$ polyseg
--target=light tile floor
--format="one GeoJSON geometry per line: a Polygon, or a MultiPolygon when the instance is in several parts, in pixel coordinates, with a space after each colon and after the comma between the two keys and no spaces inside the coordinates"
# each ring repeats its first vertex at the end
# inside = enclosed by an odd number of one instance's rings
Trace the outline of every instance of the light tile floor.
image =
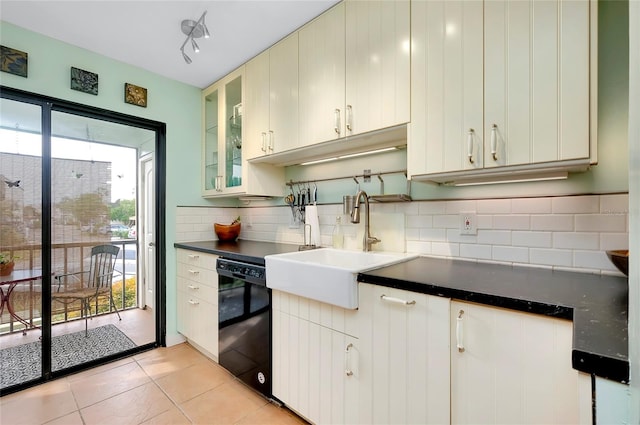
{"type": "Polygon", "coordinates": [[[0,424],[5,425],[25,425],[48,424],[52,425],[137,424],[302,424],[307,423],[286,409],[275,405],[236,379],[223,368],[187,344],[180,344],[172,347],[155,349],[135,356],[79,373],[0,398],[0,424]]]}

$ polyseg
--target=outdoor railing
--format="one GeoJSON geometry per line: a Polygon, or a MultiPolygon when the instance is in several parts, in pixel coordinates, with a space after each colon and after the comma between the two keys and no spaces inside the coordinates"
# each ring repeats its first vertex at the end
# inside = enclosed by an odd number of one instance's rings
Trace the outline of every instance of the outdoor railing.
{"type": "MultiPolygon", "coordinates": [[[[127,275],[125,245],[135,245],[137,240],[110,240],[112,241],[76,242],[70,243],[52,244],[52,270],[54,274],[61,274],[87,271],[88,265],[84,260],[90,257],[91,248],[100,244],[112,244],[120,247],[123,255],[116,260],[116,269],[120,268],[122,273],[115,276],[112,282],[112,294],[116,307],[121,310],[137,307],[137,266],[134,274],[127,275]]],[[[42,295],[41,288],[42,282],[38,280],[21,283],[16,286],[11,296],[11,302],[16,313],[32,326],[39,326],[42,321],[41,311],[42,295]]],[[[0,252],[7,252],[16,258],[15,270],[24,269],[41,269],[42,247],[37,245],[0,247],[0,252]]],[[[59,323],[81,318],[81,307],[79,302],[66,305],[60,303],[52,302],[52,323],[59,323]]],[[[0,335],[24,330],[24,325],[12,318],[5,307],[0,322],[0,335]]],[[[108,297],[96,300],[91,310],[91,315],[108,314],[114,312],[108,297]]],[[[56,281],[52,278],[52,291],[56,290],[56,281]]]]}

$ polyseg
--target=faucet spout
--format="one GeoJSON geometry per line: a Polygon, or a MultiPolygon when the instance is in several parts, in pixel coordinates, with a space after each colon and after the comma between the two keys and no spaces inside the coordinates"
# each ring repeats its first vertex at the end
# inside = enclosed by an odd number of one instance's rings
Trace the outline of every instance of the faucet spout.
{"type": "Polygon", "coordinates": [[[375,237],[372,237],[370,233],[370,211],[369,200],[368,196],[364,190],[360,190],[355,197],[355,201],[351,217],[351,222],[356,224],[360,222],[360,199],[363,198],[366,209],[365,214],[365,226],[363,240],[363,251],[367,252],[371,250],[371,246],[375,243],[381,242],[381,240],[375,237]]]}

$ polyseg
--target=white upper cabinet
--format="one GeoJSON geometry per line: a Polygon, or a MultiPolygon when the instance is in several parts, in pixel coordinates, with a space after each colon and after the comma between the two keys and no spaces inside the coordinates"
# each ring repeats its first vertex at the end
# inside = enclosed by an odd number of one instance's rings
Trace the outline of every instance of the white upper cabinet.
{"type": "Polygon", "coordinates": [[[257,148],[252,146],[252,141],[244,137],[245,130],[244,95],[244,65],[203,91],[202,99],[204,120],[202,151],[203,158],[202,173],[202,197],[223,197],[245,195],[280,196],[284,187],[284,177],[283,170],[266,164],[249,164],[246,157],[257,148]]]}
{"type": "Polygon", "coordinates": [[[430,1],[412,3],[412,120],[409,131],[408,154],[409,170],[410,174],[428,174],[478,167],[478,157],[482,156],[483,112],[483,2],[471,1],[430,1]],[[468,149],[467,141],[469,129],[474,129],[473,145],[468,149]],[[472,156],[473,162],[468,160],[468,150],[472,156]]]}
{"type": "Polygon", "coordinates": [[[293,33],[270,49],[270,60],[269,64],[270,74],[270,89],[269,93],[270,119],[267,153],[276,153],[289,150],[297,146],[298,142],[298,33],[293,33]]]}
{"type": "Polygon", "coordinates": [[[409,122],[410,53],[410,5],[408,1],[364,1],[348,0],[337,5],[299,31],[300,147],[364,133],[409,122]]]}
{"type": "Polygon", "coordinates": [[[344,116],[346,136],[351,136],[406,123],[410,120],[410,2],[401,0],[389,1],[361,1],[347,0],[345,4],[346,8],[346,102],[344,116]]]}
{"type": "Polygon", "coordinates": [[[527,1],[496,1],[482,2],[452,1],[415,2],[412,9],[412,114],[409,144],[409,173],[415,177],[447,182],[446,173],[470,170],[483,170],[514,166],[540,170],[563,167],[570,171],[587,168],[595,159],[595,133],[591,131],[590,110],[595,95],[591,88],[590,65],[592,26],[592,5],[588,0],[566,1],[531,0],[527,1]]]}
{"type": "Polygon", "coordinates": [[[345,108],[345,5],[343,1],[332,8],[301,29],[299,33],[299,87],[300,91],[299,106],[299,146],[304,146],[338,138],[345,136],[344,112],[345,108]]]}
{"type": "Polygon", "coordinates": [[[577,1],[537,1],[485,1],[485,106],[484,138],[485,142],[484,167],[491,167],[589,158],[589,2],[585,0],[577,1]]]}
{"type": "Polygon", "coordinates": [[[294,33],[246,63],[246,112],[250,118],[246,123],[246,138],[252,149],[247,153],[249,159],[284,151],[296,147],[298,140],[298,34],[294,33]]]}
{"type": "Polygon", "coordinates": [[[270,55],[268,49],[245,64],[245,70],[246,81],[245,86],[245,110],[250,118],[247,121],[245,125],[245,139],[251,147],[247,154],[249,158],[254,158],[267,153],[270,110],[269,105],[269,65],[270,55]]]}

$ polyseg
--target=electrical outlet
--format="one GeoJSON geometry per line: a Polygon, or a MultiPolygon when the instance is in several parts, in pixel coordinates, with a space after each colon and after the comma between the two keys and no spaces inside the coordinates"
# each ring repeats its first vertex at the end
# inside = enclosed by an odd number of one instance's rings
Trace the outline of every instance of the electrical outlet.
{"type": "Polygon", "coordinates": [[[460,235],[477,235],[477,217],[475,212],[461,212],[459,216],[460,222],[460,235]]]}

